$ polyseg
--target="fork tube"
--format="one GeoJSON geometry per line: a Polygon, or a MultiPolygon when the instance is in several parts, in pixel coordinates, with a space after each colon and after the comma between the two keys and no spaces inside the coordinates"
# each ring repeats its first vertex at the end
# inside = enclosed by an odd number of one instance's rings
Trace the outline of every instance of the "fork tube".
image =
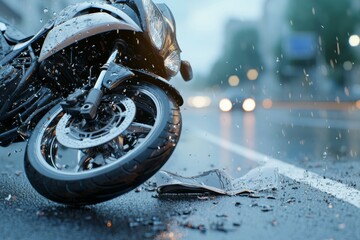
{"type": "Polygon", "coordinates": [[[96,117],[97,109],[101,103],[101,99],[103,95],[102,90],[102,84],[107,71],[110,63],[114,61],[119,51],[115,50],[110,56],[106,63],[102,66],[102,70],[93,88],[90,90],[88,95],[81,109],[81,113],[85,119],[89,119],[90,120],[95,118],[96,117]]]}

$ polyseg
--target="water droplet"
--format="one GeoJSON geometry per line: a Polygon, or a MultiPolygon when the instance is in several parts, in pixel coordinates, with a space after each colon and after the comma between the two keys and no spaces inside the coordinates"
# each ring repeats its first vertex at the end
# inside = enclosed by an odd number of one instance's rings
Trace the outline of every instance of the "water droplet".
{"type": "Polygon", "coordinates": [[[5,198],[6,201],[10,201],[12,197],[11,193],[10,195],[9,193],[8,197],[5,198]]]}
{"type": "Polygon", "coordinates": [[[49,10],[46,8],[44,8],[43,12],[46,13],[48,13],[49,10]]]}
{"type": "Polygon", "coordinates": [[[339,230],[344,230],[346,226],[345,223],[340,224],[338,226],[339,230]]]}
{"type": "Polygon", "coordinates": [[[313,6],[312,11],[313,15],[317,14],[316,13],[316,11],[314,7],[313,6]]]}

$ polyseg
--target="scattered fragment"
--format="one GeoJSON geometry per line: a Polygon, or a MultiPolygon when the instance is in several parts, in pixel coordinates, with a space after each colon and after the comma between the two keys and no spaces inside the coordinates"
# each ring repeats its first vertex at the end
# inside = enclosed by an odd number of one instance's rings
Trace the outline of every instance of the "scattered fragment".
{"type": "Polygon", "coordinates": [[[156,190],[157,186],[158,185],[154,182],[149,181],[144,184],[145,188],[146,191],[151,192],[157,191],[156,190]]]}
{"type": "Polygon", "coordinates": [[[271,223],[272,227],[273,225],[274,227],[278,225],[278,222],[276,220],[272,220],[271,223]]]}
{"type": "Polygon", "coordinates": [[[261,196],[253,194],[249,194],[248,197],[251,198],[261,198],[261,196]]]}
{"type": "Polygon", "coordinates": [[[235,222],[234,221],[233,226],[238,227],[242,226],[241,225],[241,223],[235,222]]]}
{"type": "Polygon", "coordinates": [[[258,207],[260,205],[257,203],[252,203],[254,204],[250,204],[249,207],[258,207]]]}
{"type": "Polygon", "coordinates": [[[190,215],[192,211],[190,209],[186,209],[182,212],[183,214],[184,215],[190,215]]]}
{"type": "Polygon", "coordinates": [[[253,193],[248,196],[255,198],[259,198],[261,196],[253,195],[254,191],[259,191],[272,189],[276,189],[279,184],[278,175],[278,171],[276,168],[268,167],[259,167],[250,171],[242,177],[235,179],[230,176],[225,172],[217,169],[205,172],[200,175],[192,177],[183,177],[176,174],[165,171],[161,171],[155,175],[156,189],[159,194],[170,194],[193,193],[202,194],[212,192],[210,193],[225,195],[235,195],[245,193],[253,193]]]}
{"type": "Polygon", "coordinates": [[[263,205],[261,210],[262,212],[266,212],[273,211],[273,207],[268,205],[263,205]]]}
{"type": "Polygon", "coordinates": [[[275,200],[277,198],[274,196],[267,196],[266,199],[270,199],[275,200]]]}
{"type": "Polygon", "coordinates": [[[293,197],[292,197],[286,201],[286,203],[291,204],[291,203],[295,203],[296,201],[297,200],[293,197]]]}
{"type": "Polygon", "coordinates": [[[214,222],[216,223],[212,223],[210,226],[211,229],[214,230],[227,233],[227,232],[234,231],[235,229],[235,228],[227,226],[226,226],[225,222],[214,222]]]}
{"type": "Polygon", "coordinates": [[[139,217],[141,218],[130,219],[128,223],[129,227],[134,229],[142,226],[147,227],[149,231],[147,233],[150,237],[155,235],[160,232],[168,230],[167,229],[166,224],[158,217],[155,216],[150,219],[146,219],[139,217]]]}
{"type": "Polygon", "coordinates": [[[202,200],[212,200],[216,198],[216,196],[197,196],[197,199],[202,200]]]}
{"type": "Polygon", "coordinates": [[[181,224],[180,225],[180,226],[191,229],[198,230],[202,233],[205,233],[206,232],[206,228],[205,225],[202,224],[198,225],[194,225],[188,222],[181,224]]]}
{"type": "Polygon", "coordinates": [[[10,201],[12,197],[11,193],[10,195],[9,193],[8,197],[5,198],[6,201],[10,201]]]}

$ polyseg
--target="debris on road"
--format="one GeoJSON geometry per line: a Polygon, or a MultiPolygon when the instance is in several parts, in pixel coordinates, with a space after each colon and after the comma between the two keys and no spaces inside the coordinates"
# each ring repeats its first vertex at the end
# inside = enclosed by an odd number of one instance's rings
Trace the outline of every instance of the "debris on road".
{"type": "Polygon", "coordinates": [[[259,197],[253,193],[257,191],[269,190],[278,188],[279,182],[278,172],[276,168],[267,167],[261,166],[250,171],[242,177],[234,179],[224,171],[218,169],[205,172],[202,174],[192,177],[185,177],[166,171],[161,171],[154,176],[155,180],[151,181],[152,184],[156,183],[156,189],[159,194],[183,194],[194,193],[196,194],[209,193],[224,195],[229,195],[248,194],[252,197],[259,197]]]}

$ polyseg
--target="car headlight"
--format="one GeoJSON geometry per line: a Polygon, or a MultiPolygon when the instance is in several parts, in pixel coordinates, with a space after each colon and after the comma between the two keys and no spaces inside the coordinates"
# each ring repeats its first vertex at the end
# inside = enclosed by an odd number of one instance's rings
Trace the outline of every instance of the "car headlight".
{"type": "Polygon", "coordinates": [[[252,98],[248,98],[244,100],[242,106],[243,110],[247,112],[251,112],[255,110],[256,106],[256,103],[254,99],[252,98]]]}
{"type": "Polygon", "coordinates": [[[146,19],[147,29],[148,29],[151,40],[154,46],[159,50],[161,49],[165,41],[165,31],[164,20],[161,12],[151,0],[142,0],[142,1],[146,15],[146,19]]]}
{"type": "Polygon", "coordinates": [[[164,64],[166,68],[170,73],[170,75],[175,75],[179,72],[181,64],[181,61],[179,52],[175,50],[176,51],[172,51],[165,60],[164,63],[164,64]]]}
{"type": "Polygon", "coordinates": [[[224,112],[228,112],[232,110],[233,106],[233,105],[230,99],[226,98],[224,98],[220,100],[219,105],[220,110],[224,112]]]}

